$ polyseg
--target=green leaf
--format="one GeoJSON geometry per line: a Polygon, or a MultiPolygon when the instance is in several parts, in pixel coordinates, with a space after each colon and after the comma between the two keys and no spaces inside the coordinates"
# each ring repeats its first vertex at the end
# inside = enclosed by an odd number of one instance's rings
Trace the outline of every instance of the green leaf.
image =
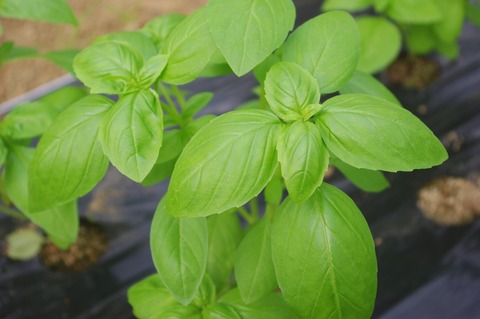
{"type": "Polygon", "coordinates": [[[134,315],[140,319],[163,319],[168,318],[173,319],[178,318],[201,319],[199,309],[194,305],[184,306],[177,302],[174,297],[170,294],[168,290],[163,284],[158,274],[154,274],[136,283],[128,289],[128,301],[132,307],[134,315]]]}
{"type": "Polygon", "coordinates": [[[160,107],[160,103],[155,92],[151,90],[144,90],[122,96],[118,102],[112,107],[104,117],[100,125],[99,139],[105,154],[119,171],[131,179],[137,182],[141,182],[148,174],[155,164],[162,144],[163,126],[162,118],[163,114],[160,107]]]}
{"type": "Polygon", "coordinates": [[[43,103],[48,104],[52,107],[51,108],[56,110],[57,114],[61,112],[73,103],[81,98],[85,97],[87,95],[87,91],[83,88],[71,86],[67,86],[57,90],[51,93],[44,96],[38,100],[43,103]]]}
{"type": "Polygon", "coordinates": [[[193,304],[197,306],[199,310],[204,308],[211,304],[215,303],[216,297],[216,287],[214,282],[208,273],[205,273],[201,284],[193,300],[193,304]]]}
{"type": "Polygon", "coordinates": [[[436,0],[424,0],[420,1],[416,0],[396,0],[390,1],[385,10],[385,13],[394,20],[401,23],[412,24],[428,24],[440,21],[443,18],[441,10],[436,0]]]}
{"type": "Polygon", "coordinates": [[[281,58],[276,54],[271,54],[271,55],[267,57],[264,61],[257,65],[253,70],[254,75],[257,80],[260,84],[263,84],[267,76],[268,71],[269,71],[274,64],[281,61],[281,58]]]}
{"type": "Polygon", "coordinates": [[[288,307],[280,294],[275,293],[271,293],[252,303],[246,304],[242,301],[239,290],[237,288],[230,291],[219,300],[219,304],[229,306],[243,319],[295,319],[297,318],[293,312],[288,307]]]}
{"type": "Polygon", "coordinates": [[[16,0],[2,0],[0,3],[0,16],[11,18],[37,20],[55,23],[65,23],[77,26],[78,23],[68,3],[64,0],[24,0],[20,1],[16,0]]]}
{"type": "Polygon", "coordinates": [[[242,300],[246,305],[257,300],[274,290],[278,286],[276,280],[271,251],[271,222],[264,217],[260,222],[253,226],[242,241],[235,255],[235,275],[242,300]]]}
{"type": "Polygon", "coordinates": [[[168,59],[167,55],[160,54],[151,57],[147,60],[145,64],[140,71],[139,79],[142,87],[148,87],[152,85],[157,80],[167,64],[168,59]]]}
{"type": "Polygon", "coordinates": [[[269,112],[260,110],[243,110],[226,113],[216,118],[203,127],[188,143],[178,160],[172,176],[167,197],[167,205],[169,212],[175,216],[193,217],[210,215],[223,212],[231,208],[240,206],[261,192],[273,175],[277,165],[275,146],[278,133],[282,125],[278,118],[269,112]]]}
{"type": "Polygon", "coordinates": [[[6,41],[0,44],[0,66],[5,62],[8,60],[10,52],[11,52],[14,47],[14,45],[13,41],[6,41]]]}
{"type": "Polygon", "coordinates": [[[317,79],[321,93],[328,93],[335,92],[348,82],[355,70],[358,60],[360,52],[360,38],[357,26],[354,19],[347,12],[337,11],[332,11],[321,15],[308,21],[302,25],[292,33],[285,43],[283,49],[283,60],[295,63],[301,66],[311,73],[317,79]]]}
{"type": "Polygon", "coordinates": [[[141,31],[119,31],[97,38],[94,42],[94,44],[104,42],[117,42],[129,45],[137,50],[142,56],[145,61],[159,53],[153,41],[146,35],[141,31]]]}
{"type": "Polygon", "coordinates": [[[480,26],[480,5],[476,5],[472,3],[468,2],[466,3],[465,14],[466,18],[471,22],[477,26],[480,26]]]}
{"type": "Polygon", "coordinates": [[[338,91],[342,94],[357,93],[370,95],[379,97],[384,99],[390,102],[401,105],[395,96],[389,89],[384,86],[382,82],[381,82],[371,75],[357,70],[347,84],[338,91]]]}
{"type": "Polygon", "coordinates": [[[265,200],[266,202],[271,204],[278,205],[282,201],[284,188],[283,182],[280,174],[276,173],[267,185],[264,192],[265,200]]]}
{"type": "Polygon", "coordinates": [[[304,69],[296,64],[288,62],[279,62],[272,66],[266,77],[265,84],[265,96],[272,110],[278,117],[287,122],[298,120],[307,120],[317,112],[319,108],[320,94],[318,84],[315,78],[304,69]]]}
{"type": "Polygon", "coordinates": [[[15,260],[25,261],[34,258],[40,251],[43,244],[45,240],[44,236],[40,234],[39,230],[33,229],[23,228],[25,229],[19,229],[7,235],[5,239],[6,245],[6,249],[5,253],[8,258],[15,260]]]}
{"type": "Polygon", "coordinates": [[[368,169],[394,172],[399,171],[410,171],[414,169],[429,168],[442,163],[449,157],[442,144],[428,128],[421,121],[408,111],[397,105],[377,97],[358,94],[348,94],[334,97],[326,101],[316,119],[323,139],[330,151],[341,160],[355,167],[368,169]]]}
{"type": "Polygon", "coordinates": [[[436,45],[437,40],[433,30],[432,26],[417,25],[413,25],[406,29],[405,38],[407,46],[410,52],[417,54],[424,54],[428,53],[434,49],[436,45]]]}
{"type": "Polygon", "coordinates": [[[191,118],[194,116],[207,105],[212,99],[214,95],[212,92],[203,92],[198,94],[194,95],[187,100],[185,107],[182,112],[182,117],[185,118],[191,118]]]}
{"type": "Polygon", "coordinates": [[[283,43],[288,34],[293,29],[295,18],[295,8],[291,0],[209,0],[207,7],[207,19],[215,42],[222,52],[235,74],[239,76],[246,74],[261,62],[283,43]]]}
{"type": "Polygon", "coordinates": [[[387,19],[383,17],[371,17],[365,16],[356,19],[360,34],[361,52],[357,67],[361,71],[368,73],[375,73],[384,69],[392,62],[393,62],[400,52],[402,44],[402,36],[398,27],[396,26],[387,19]]]}
{"type": "Polygon", "coordinates": [[[447,1],[443,0],[437,0],[436,2],[439,8],[442,13],[443,18],[438,22],[433,25],[433,29],[436,35],[441,41],[446,43],[455,42],[458,38],[462,30],[463,25],[464,21],[466,2],[465,0],[451,0],[447,1]]]}
{"type": "Polygon", "coordinates": [[[45,131],[52,123],[57,114],[56,110],[51,107],[52,106],[43,102],[36,101],[19,105],[6,115],[4,119],[0,123],[0,135],[1,135],[9,139],[18,140],[31,138],[39,136],[45,132],[45,131]]]}
{"type": "MultiPolygon", "coordinates": [[[[6,158],[8,154],[8,149],[4,141],[0,137],[0,168],[5,162],[6,158]]],[[[1,186],[0,184],[0,188],[2,188],[1,186]]]]}
{"type": "Polygon", "coordinates": [[[69,202],[88,193],[103,177],[108,167],[108,159],[103,153],[98,137],[99,126],[106,113],[113,105],[112,101],[102,96],[90,95],[78,101],[61,113],[53,125],[47,130],[38,143],[37,150],[30,166],[29,179],[30,207],[32,211],[40,211],[61,204],[69,202]]]}
{"type": "Polygon", "coordinates": [[[226,213],[210,216],[207,221],[208,229],[208,254],[206,270],[207,272],[212,278],[219,292],[225,286],[231,274],[233,269],[235,252],[242,237],[242,231],[239,219],[235,213],[236,212],[224,212],[226,213]]]}
{"type": "Polygon", "coordinates": [[[275,216],[272,232],[272,251],[277,279],[286,302],[301,319],[330,318],[371,318],[376,294],[377,272],[374,244],[368,225],[359,210],[348,196],[334,187],[324,183],[308,201],[301,203],[296,203],[288,198],[283,202],[275,216]]]}
{"type": "Polygon", "coordinates": [[[169,61],[161,77],[162,81],[176,85],[185,84],[192,81],[198,77],[210,60],[217,49],[213,40],[212,36],[208,27],[205,8],[201,8],[182,21],[170,34],[162,51],[169,56],[169,61]]]}
{"type": "Polygon", "coordinates": [[[173,13],[160,16],[147,22],[143,28],[142,31],[150,37],[160,52],[164,46],[165,41],[170,34],[186,17],[184,14],[173,13]]]}
{"type": "Polygon", "coordinates": [[[455,41],[450,42],[446,42],[438,41],[435,47],[436,50],[445,57],[452,60],[457,58],[459,54],[460,50],[459,44],[455,41]]]}
{"type": "Polygon", "coordinates": [[[283,129],[279,136],[277,144],[278,158],[281,165],[281,169],[289,195],[296,201],[303,201],[309,198],[322,182],[325,173],[328,168],[329,157],[329,153],[320,135],[319,129],[314,123],[310,122],[297,121],[290,124],[283,129]]]}
{"type": "Polygon", "coordinates": [[[156,163],[150,172],[141,183],[144,186],[150,186],[154,184],[158,183],[170,177],[171,177],[174,167],[176,163],[176,159],[174,159],[169,161],[160,163],[156,163]]]}
{"type": "Polygon", "coordinates": [[[75,201],[60,206],[52,207],[43,211],[35,213],[31,213],[29,209],[28,200],[29,196],[28,191],[28,168],[34,155],[34,150],[26,147],[12,147],[9,152],[5,166],[5,186],[7,195],[17,208],[29,218],[33,222],[45,230],[55,244],[60,248],[65,249],[76,241],[78,230],[78,222],[77,206],[75,201]]]}
{"type": "Polygon", "coordinates": [[[3,34],[3,27],[0,23],[0,36],[4,35],[3,34]]]}
{"type": "Polygon", "coordinates": [[[71,50],[51,51],[43,54],[42,57],[47,59],[68,72],[74,74],[73,63],[75,57],[80,51],[76,49],[71,50]]]}
{"type": "Polygon", "coordinates": [[[372,0],[327,0],[323,3],[322,8],[323,11],[337,10],[356,11],[365,9],[372,5],[372,0]]]}
{"type": "Polygon", "coordinates": [[[38,56],[38,51],[34,48],[15,46],[12,41],[6,41],[0,45],[0,63],[4,63],[4,62],[22,59],[29,58],[33,58],[38,56]]]}
{"type": "Polygon", "coordinates": [[[242,319],[241,315],[231,306],[226,304],[218,303],[216,303],[204,309],[202,313],[202,318],[205,319],[242,319]]]}
{"type": "Polygon", "coordinates": [[[153,219],[150,237],[150,243],[153,261],[163,283],[178,302],[184,305],[189,304],[193,299],[200,285],[206,269],[208,250],[208,232],[207,223],[205,218],[176,218],[171,216],[167,211],[165,200],[162,200],[158,206],[153,219]]]}
{"type": "Polygon", "coordinates": [[[356,168],[345,163],[338,159],[333,159],[332,157],[331,163],[346,177],[356,186],[361,189],[368,192],[379,192],[385,189],[390,186],[389,182],[385,177],[382,172],[378,171],[369,170],[356,168]]]}
{"type": "Polygon", "coordinates": [[[73,66],[76,76],[87,86],[91,89],[91,93],[124,94],[139,90],[138,76],[143,65],[144,61],[138,50],[127,44],[119,42],[101,42],[92,45],[84,49],[75,57],[73,66]]]}

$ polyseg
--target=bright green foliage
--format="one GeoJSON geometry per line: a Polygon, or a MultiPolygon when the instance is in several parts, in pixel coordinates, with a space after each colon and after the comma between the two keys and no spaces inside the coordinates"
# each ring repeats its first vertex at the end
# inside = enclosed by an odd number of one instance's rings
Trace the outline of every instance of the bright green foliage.
{"type": "Polygon", "coordinates": [[[162,200],[157,208],[152,224],[150,242],[153,261],[163,283],[168,290],[181,304],[186,305],[192,301],[205,273],[208,253],[208,246],[207,223],[205,218],[176,218],[171,216],[167,211],[165,200],[162,200]]]}
{"type": "Polygon", "coordinates": [[[334,10],[338,10],[355,11],[365,9],[369,7],[372,3],[372,0],[325,0],[322,6],[322,10],[327,11],[334,10]]]}
{"type": "Polygon", "coordinates": [[[99,137],[104,153],[118,170],[130,178],[135,181],[140,182],[146,177],[153,167],[156,162],[162,142],[163,127],[162,116],[162,112],[157,94],[150,90],[144,90],[122,96],[118,102],[110,109],[104,117],[100,125],[99,137]]]}
{"type": "Polygon", "coordinates": [[[339,11],[333,11],[321,15],[306,22],[292,33],[284,44],[283,51],[283,60],[295,63],[303,67],[317,79],[321,93],[328,93],[335,92],[348,82],[354,71],[360,54],[359,32],[355,22],[349,14],[339,11]]]}
{"type": "Polygon", "coordinates": [[[400,103],[394,95],[379,81],[374,77],[366,73],[357,70],[347,84],[338,91],[342,94],[357,93],[361,94],[365,94],[382,98],[390,102],[401,105],[400,103]]]}
{"type": "Polygon", "coordinates": [[[307,120],[317,112],[319,108],[320,93],[317,81],[308,72],[298,65],[288,62],[279,62],[272,66],[266,77],[265,84],[265,96],[273,112],[281,119],[287,122],[298,120],[307,120]]]}
{"type": "Polygon", "coordinates": [[[218,117],[201,129],[189,142],[178,160],[171,180],[167,197],[167,205],[169,213],[173,215],[186,217],[205,216],[225,211],[233,207],[239,207],[255,196],[263,189],[271,178],[277,166],[275,146],[276,138],[281,128],[281,123],[272,113],[259,110],[243,110],[228,113],[218,117]]]}
{"type": "Polygon", "coordinates": [[[146,23],[142,30],[146,34],[149,36],[156,46],[159,51],[163,48],[164,42],[172,31],[187,17],[181,14],[168,14],[163,16],[160,16],[146,23]]]}
{"type": "Polygon", "coordinates": [[[278,158],[281,164],[282,176],[284,177],[287,190],[293,200],[301,202],[309,198],[322,182],[325,173],[328,167],[329,152],[323,142],[318,128],[311,122],[296,121],[286,126],[280,133],[277,144],[278,158]]]}
{"type": "Polygon", "coordinates": [[[480,6],[474,4],[467,1],[465,9],[466,17],[468,20],[478,26],[480,26],[480,6]]]}
{"type": "Polygon", "coordinates": [[[153,41],[145,34],[141,32],[135,31],[119,31],[97,38],[94,42],[94,44],[104,42],[116,42],[121,43],[132,46],[134,48],[140,53],[145,61],[158,53],[157,49],[153,41]]]}
{"type": "Polygon", "coordinates": [[[402,42],[400,30],[392,23],[388,19],[381,17],[369,17],[365,16],[356,19],[360,33],[361,45],[361,52],[357,68],[361,71],[369,73],[375,73],[387,67],[397,56],[401,48],[402,42]]]}
{"type": "MultiPolygon", "coordinates": [[[[428,24],[438,22],[442,19],[442,12],[438,4],[441,1],[433,0],[425,0],[421,1],[415,0],[394,0],[389,2],[385,10],[386,14],[395,20],[401,23],[414,24],[428,24]]],[[[447,0],[440,0],[443,1],[447,0]]]]}
{"type": "Polygon", "coordinates": [[[25,261],[34,258],[39,252],[45,240],[44,236],[41,235],[38,230],[32,229],[18,229],[11,233],[6,236],[5,241],[7,246],[5,254],[9,258],[14,260],[18,260],[25,261]]]}
{"type": "Polygon", "coordinates": [[[373,310],[376,287],[376,263],[374,245],[368,226],[361,213],[350,198],[338,189],[324,183],[311,198],[300,205],[287,198],[283,203],[275,216],[272,232],[272,253],[278,282],[286,302],[301,319],[332,318],[369,318],[373,310]]]}
{"type": "Polygon", "coordinates": [[[12,18],[22,19],[39,20],[54,23],[64,23],[71,24],[76,26],[78,23],[68,3],[64,0],[2,0],[0,3],[0,16],[12,18]]]}
{"type": "Polygon", "coordinates": [[[74,73],[73,66],[73,61],[75,57],[79,52],[79,50],[73,49],[70,50],[52,51],[43,54],[42,56],[68,72],[73,74],[74,73]]]}
{"type": "Polygon", "coordinates": [[[187,119],[193,117],[209,103],[213,97],[213,93],[209,92],[203,92],[193,96],[189,99],[186,102],[185,108],[183,109],[182,116],[187,119]]]}
{"type": "Polygon", "coordinates": [[[442,144],[422,122],[408,111],[397,105],[380,98],[357,94],[348,94],[331,98],[324,104],[322,109],[316,118],[322,137],[330,151],[341,160],[354,167],[361,168],[394,172],[399,171],[410,171],[414,169],[427,168],[437,165],[446,160],[448,156],[442,144]]]}
{"type": "Polygon", "coordinates": [[[113,105],[112,100],[99,96],[91,95],[72,104],[65,112],[61,113],[55,122],[42,137],[38,145],[29,173],[30,206],[32,211],[40,211],[50,207],[69,202],[88,193],[103,177],[108,167],[108,160],[104,154],[97,137],[100,124],[105,114],[113,105]]]}
{"type": "Polygon", "coordinates": [[[220,291],[227,283],[233,270],[234,262],[235,252],[242,237],[242,232],[240,223],[238,218],[234,212],[224,212],[226,213],[210,216],[207,221],[208,229],[208,254],[206,270],[213,280],[220,291]]]}
{"type": "Polygon", "coordinates": [[[338,159],[331,158],[330,162],[346,177],[356,186],[361,189],[368,192],[379,192],[390,186],[389,183],[381,171],[377,171],[356,168],[343,162],[338,159]]]}
{"type": "Polygon", "coordinates": [[[197,78],[207,65],[217,49],[214,42],[207,23],[207,14],[205,9],[200,9],[183,20],[171,33],[168,37],[162,51],[169,56],[169,61],[160,79],[167,83],[179,85],[190,82],[197,78]]]}
{"type": "Polygon", "coordinates": [[[235,276],[242,299],[245,304],[249,304],[259,299],[265,295],[273,291],[278,286],[276,280],[271,251],[271,221],[265,218],[251,228],[241,243],[235,255],[235,276]]]}
{"type": "Polygon", "coordinates": [[[281,45],[293,27],[295,19],[295,9],[291,0],[209,0],[207,7],[207,20],[215,42],[225,57],[232,70],[239,76],[244,75],[262,61],[281,45]]]}

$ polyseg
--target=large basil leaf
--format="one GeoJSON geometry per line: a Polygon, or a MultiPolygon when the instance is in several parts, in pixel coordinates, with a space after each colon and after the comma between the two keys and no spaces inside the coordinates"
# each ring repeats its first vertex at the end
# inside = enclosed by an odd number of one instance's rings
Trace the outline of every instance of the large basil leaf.
{"type": "Polygon", "coordinates": [[[205,9],[201,8],[183,20],[171,33],[168,37],[162,52],[169,56],[169,61],[164,71],[161,76],[161,80],[165,82],[177,85],[184,84],[192,81],[197,78],[208,63],[217,49],[209,29],[205,9]]]}
{"type": "Polygon", "coordinates": [[[377,280],[376,276],[377,270],[374,245],[368,226],[362,214],[348,196],[333,186],[323,183],[310,199],[302,203],[296,203],[288,198],[283,202],[275,216],[272,232],[272,252],[277,279],[286,302],[301,319],[332,318],[370,318],[375,300],[377,280]]]}
{"type": "Polygon", "coordinates": [[[387,67],[397,56],[400,52],[402,44],[401,34],[399,28],[392,23],[387,19],[383,17],[371,17],[365,16],[356,19],[360,34],[361,52],[357,68],[362,71],[369,73],[375,73],[387,67]]]}
{"type": "Polygon", "coordinates": [[[167,211],[164,198],[158,206],[153,219],[150,236],[150,244],[153,261],[163,283],[177,301],[184,305],[189,304],[193,299],[202,281],[206,268],[208,249],[208,232],[207,223],[205,218],[177,218],[170,215],[167,211]]]}
{"type": "Polygon", "coordinates": [[[0,16],[11,18],[37,20],[55,23],[65,23],[73,25],[79,25],[68,3],[64,0],[24,0],[20,1],[16,0],[2,0],[0,3],[0,16]]]}
{"type": "Polygon", "coordinates": [[[446,160],[448,156],[444,147],[431,131],[417,118],[404,108],[380,98],[361,94],[347,94],[334,97],[326,101],[316,119],[323,139],[331,152],[341,160],[355,167],[375,170],[392,171],[410,171],[414,169],[428,168],[440,164],[446,160]]]}
{"type": "Polygon", "coordinates": [[[128,301],[132,307],[134,315],[140,319],[174,319],[178,318],[193,319],[201,319],[200,310],[194,305],[185,306],[179,303],[175,299],[164,286],[158,274],[154,274],[145,278],[128,289],[128,301]]]}
{"type": "Polygon", "coordinates": [[[189,142],[180,156],[173,172],[167,197],[167,204],[169,212],[175,216],[192,217],[209,215],[223,212],[231,208],[240,206],[261,192],[273,175],[277,165],[275,146],[278,133],[282,126],[280,120],[272,113],[260,110],[241,110],[227,113],[216,118],[203,127],[189,142]]]}
{"type": "Polygon", "coordinates": [[[318,111],[319,107],[320,94],[318,84],[315,78],[304,69],[296,64],[288,62],[279,62],[272,66],[265,79],[265,96],[273,112],[280,118],[285,121],[306,120],[312,116],[318,111]]]}
{"type": "Polygon", "coordinates": [[[186,17],[185,15],[181,14],[174,13],[160,16],[147,22],[143,28],[142,31],[150,37],[158,49],[161,50],[165,43],[165,41],[169,35],[186,17]]]}
{"type": "Polygon", "coordinates": [[[138,50],[130,45],[122,42],[101,42],[96,44],[91,45],[84,49],[75,57],[73,66],[76,76],[87,86],[91,89],[91,93],[124,94],[139,90],[139,85],[137,78],[144,63],[144,59],[138,50]]]}
{"type": "Polygon", "coordinates": [[[144,90],[122,96],[119,100],[104,117],[100,125],[99,138],[104,152],[113,164],[118,170],[131,179],[137,182],[141,182],[148,174],[151,170],[156,162],[162,144],[163,126],[162,116],[163,115],[158,97],[154,91],[150,90],[144,90]]]}
{"type": "Polygon", "coordinates": [[[385,177],[382,172],[378,171],[369,170],[356,168],[345,163],[337,159],[332,158],[331,163],[346,177],[356,186],[361,189],[368,192],[379,192],[385,189],[390,185],[388,181],[385,177]]]}
{"type": "Polygon", "coordinates": [[[325,0],[322,6],[322,10],[326,11],[333,10],[338,10],[355,11],[365,9],[371,5],[372,5],[372,0],[325,0]]]}
{"type": "Polygon", "coordinates": [[[358,29],[354,19],[348,13],[340,11],[332,11],[321,15],[306,22],[292,33],[285,43],[283,49],[283,60],[295,63],[301,66],[311,73],[317,79],[321,93],[330,93],[336,91],[346,84],[354,72],[357,64],[360,52],[360,40],[358,29]]]}
{"type": "Polygon", "coordinates": [[[76,87],[72,86],[68,86],[57,90],[47,95],[46,95],[39,99],[40,102],[48,104],[54,109],[56,110],[57,114],[63,111],[73,103],[81,98],[85,97],[88,94],[85,88],[76,87]]]}
{"type": "Polygon", "coordinates": [[[281,165],[282,176],[284,177],[287,190],[291,197],[296,201],[303,201],[309,198],[322,182],[325,173],[328,168],[329,157],[329,153],[322,139],[318,128],[314,123],[310,122],[296,121],[285,127],[280,133],[277,144],[278,158],[281,165]]]}
{"type": "Polygon", "coordinates": [[[77,206],[75,201],[58,206],[49,208],[40,212],[31,213],[29,209],[28,195],[28,168],[34,155],[34,150],[26,147],[12,147],[9,151],[5,165],[5,177],[4,184],[7,195],[17,208],[29,218],[33,222],[46,231],[49,236],[58,247],[65,249],[76,241],[78,230],[78,222],[77,206]]]}
{"type": "Polygon", "coordinates": [[[30,168],[29,175],[30,209],[34,211],[40,211],[50,207],[69,202],[88,193],[103,177],[108,167],[108,159],[103,153],[102,148],[97,138],[99,127],[104,115],[113,105],[113,101],[101,96],[91,95],[78,101],[59,115],[56,121],[45,133],[40,140],[30,168]]]}
{"type": "Polygon", "coordinates": [[[389,2],[384,12],[393,19],[401,23],[412,24],[428,24],[440,21],[443,17],[439,6],[436,0],[425,0],[421,1],[415,0],[394,0],[389,2]]]}
{"type": "Polygon", "coordinates": [[[208,229],[208,254],[206,271],[212,278],[219,291],[224,287],[231,274],[233,269],[235,252],[242,237],[242,232],[240,222],[235,212],[226,212],[226,213],[210,216],[207,221],[208,229]]]}
{"type": "Polygon", "coordinates": [[[251,228],[241,243],[235,255],[235,276],[242,299],[244,303],[248,304],[257,300],[274,290],[279,285],[277,285],[271,252],[271,223],[267,218],[263,218],[261,221],[251,228]]]}
{"type": "Polygon", "coordinates": [[[295,18],[295,8],[291,0],[209,0],[207,7],[207,17],[209,26],[216,44],[222,52],[233,71],[239,76],[243,75],[251,70],[268,56],[283,43],[289,32],[293,29],[295,18]]]}
{"type": "Polygon", "coordinates": [[[363,72],[357,70],[352,77],[345,86],[342,87],[339,91],[341,94],[356,93],[371,95],[379,97],[389,101],[396,104],[400,104],[395,95],[388,90],[384,85],[373,76],[363,72]]]}

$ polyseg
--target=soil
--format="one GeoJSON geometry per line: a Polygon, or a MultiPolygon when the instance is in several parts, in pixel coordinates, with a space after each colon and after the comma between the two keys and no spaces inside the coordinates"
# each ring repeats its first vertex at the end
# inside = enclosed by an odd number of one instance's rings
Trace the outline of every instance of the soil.
{"type": "Polygon", "coordinates": [[[475,184],[464,178],[452,177],[440,177],[428,183],[419,191],[417,205],[426,217],[440,224],[447,225],[461,225],[471,223],[480,213],[480,188],[475,184]]]}
{"type": "Polygon", "coordinates": [[[87,269],[97,262],[98,259],[103,255],[107,248],[108,240],[105,230],[98,225],[85,220],[81,220],[77,242],[73,244],[68,250],[62,250],[58,248],[51,242],[47,242],[42,248],[39,255],[41,264],[47,268],[52,270],[66,273],[83,271],[87,269]]]}
{"type": "MultiPolygon", "coordinates": [[[[68,25],[56,25],[39,22],[0,18],[5,33],[0,38],[0,44],[4,41],[15,41],[16,45],[37,48],[39,52],[76,48],[80,49],[88,45],[92,40],[101,35],[120,30],[134,30],[142,27],[146,21],[163,14],[175,12],[188,14],[206,3],[208,0],[165,0],[161,1],[141,0],[69,0],[79,22],[78,28],[68,25]]],[[[0,104],[52,80],[66,73],[50,62],[42,59],[27,59],[29,60],[13,61],[3,66],[0,70],[0,104]]]]}
{"type": "Polygon", "coordinates": [[[398,59],[391,64],[386,71],[388,80],[392,84],[399,84],[407,88],[411,88],[419,90],[423,89],[433,83],[439,78],[441,73],[439,64],[434,60],[429,57],[410,55],[401,55],[398,59]]]}

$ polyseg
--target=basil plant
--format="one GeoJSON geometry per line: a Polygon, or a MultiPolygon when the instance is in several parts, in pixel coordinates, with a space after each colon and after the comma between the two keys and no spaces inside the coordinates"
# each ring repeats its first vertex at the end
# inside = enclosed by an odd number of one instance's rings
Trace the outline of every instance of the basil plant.
{"type": "Polygon", "coordinates": [[[173,14],[154,19],[138,31],[118,32],[100,38],[79,53],[74,60],[75,75],[90,89],[91,94],[68,107],[44,134],[33,157],[29,177],[30,209],[36,211],[70,202],[90,191],[103,177],[110,163],[132,180],[147,185],[170,178],[168,192],[159,202],[152,222],[150,240],[152,256],[157,272],[131,287],[127,296],[138,318],[369,318],[373,312],[377,282],[377,267],[373,240],[368,225],[356,205],[343,191],[323,181],[329,164],[336,166],[358,186],[367,190],[379,191],[389,185],[381,171],[392,172],[429,168],[446,160],[447,154],[441,143],[423,123],[400,105],[393,95],[376,79],[356,70],[360,54],[360,35],[355,21],[347,12],[335,11],[322,14],[306,22],[292,32],[295,20],[295,8],[292,0],[209,0],[207,5],[188,16],[173,14]],[[220,115],[196,115],[212,99],[212,93],[188,94],[180,86],[201,77],[214,77],[232,73],[240,77],[253,71],[259,83],[257,100],[220,115]],[[119,96],[112,99],[102,94],[119,96]]]}

